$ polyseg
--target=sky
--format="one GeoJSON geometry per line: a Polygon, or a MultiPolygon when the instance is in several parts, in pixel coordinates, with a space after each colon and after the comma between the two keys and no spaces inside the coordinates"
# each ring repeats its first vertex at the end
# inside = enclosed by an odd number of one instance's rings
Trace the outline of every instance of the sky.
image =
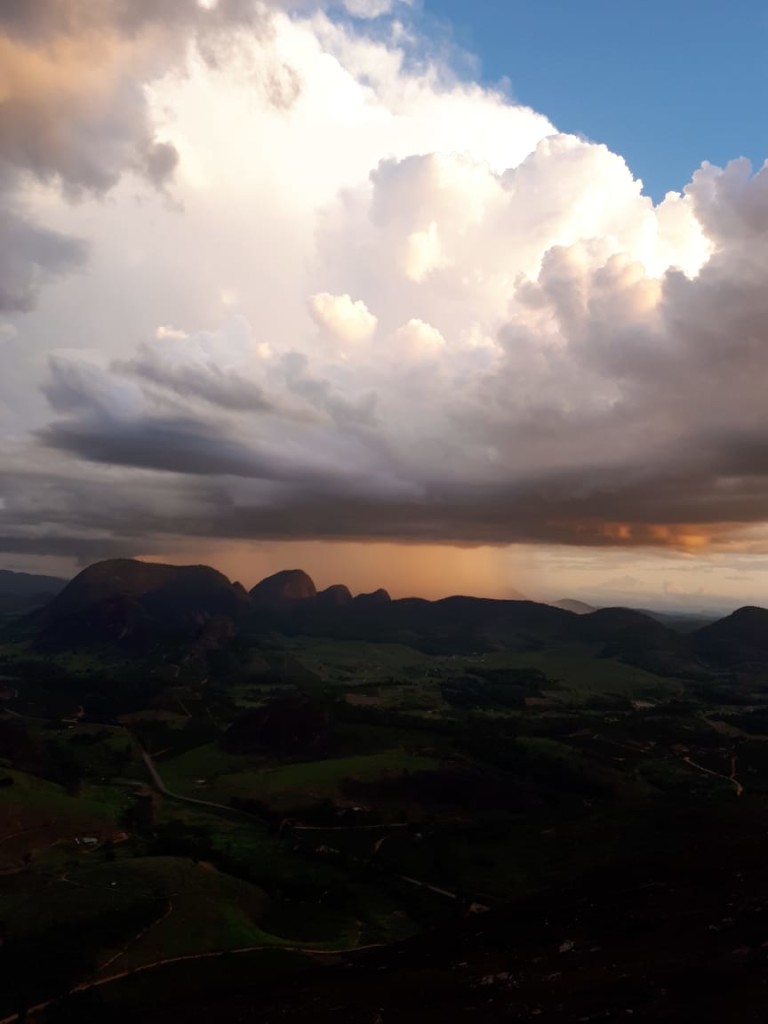
{"type": "Polygon", "coordinates": [[[425,13],[433,17],[453,44],[477,56],[473,73],[489,85],[507,80],[509,93],[515,99],[547,114],[561,131],[572,132],[604,144],[624,157],[632,171],[657,203],[671,190],[681,191],[703,159],[722,166],[736,156],[746,156],[758,167],[765,158],[765,120],[762,108],[768,85],[768,8],[754,0],[672,0],[509,0],[426,0],[425,13]]]}
{"type": "Polygon", "coordinates": [[[6,0],[0,7],[0,560],[7,568],[70,573],[96,559],[117,556],[212,564],[247,584],[276,569],[302,566],[319,583],[434,597],[456,592],[709,610],[766,602],[768,560],[768,438],[764,394],[768,354],[768,170],[762,168],[765,18],[754,3],[689,3],[520,2],[500,4],[389,0],[166,0],[6,0]]]}

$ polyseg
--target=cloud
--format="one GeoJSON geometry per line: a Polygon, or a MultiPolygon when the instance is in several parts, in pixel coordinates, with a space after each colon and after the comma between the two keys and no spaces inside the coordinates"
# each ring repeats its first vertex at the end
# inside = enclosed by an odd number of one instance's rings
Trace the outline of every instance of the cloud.
{"type": "Polygon", "coordinates": [[[394,6],[393,0],[344,0],[344,6],[351,15],[358,18],[367,19],[380,17],[391,12],[394,6]]]}
{"type": "MultiPolygon", "coordinates": [[[[255,30],[262,19],[258,5],[234,0],[223,0],[207,9],[193,0],[174,0],[161,4],[123,0],[45,0],[28,3],[23,0],[7,0],[0,12],[0,200],[6,206],[14,205],[30,179],[55,186],[68,200],[112,190],[126,172],[137,175],[159,190],[171,181],[180,157],[174,144],[157,136],[146,92],[147,83],[183,68],[191,44],[213,64],[235,27],[255,30]]],[[[54,271],[59,273],[84,263],[85,251],[79,239],[56,237],[19,210],[0,219],[0,249],[3,253],[4,288],[0,289],[0,310],[24,309],[34,303],[41,283],[54,271]]]]}
{"type": "Polygon", "coordinates": [[[768,497],[768,446],[763,393],[768,361],[768,171],[737,161],[722,169],[703,164],[685,190],[654,206],[619,154],[556,130],[544,117],[476,84],[461,81],[374,4],[346,6],[354,17],[380,17],[375,32],[299,4],[289,14],[232,0],[217,5],[50,2],[8,6],[1,20],[14,99],[0,127],[0,180],[14,201],[5,231],[16,243],[2,252],[0,306],[18,312],[8,358],[18,359],[13,409],[0,423],[9,454],[1,466],[0,533],[10,550],[133,551],[168,550],[170,537],[379,539],[467,544],[542,543],[601,548],[760,549],[768,497]],[[88,275],[62,276],[89,252],[88,275]],[[100,61],[84,58],[98,38],[100,61]],[[32,398],[18,401],[19,380],[32,398]]]}
{"type": "Polygon", "coordinates": [[[392,350],[396,357],[415,362],[438,359],[445,349],[446,341],[441,332],[431,325],[418,318],[412,318],[395,332],[392,341],[392,350]]]}
{"type": "Polygon", "coordinates": [[[0,211],[0,311],[23,311],[32,307],[42,286],[48,281],[82,265],[86,259],[87,247],[83,241],[38,226],[9,210],[0,211]]]}
{"type": "Polygon", "coordinates": [[[199,399],[214,406],[244,411],[265,412],[273,408],[273,402],[256,380],[257,366],[265,357],[265,352],[256,345],[248,326],[241,318],[233,317],[220,332],[202,332],[192,335],[175,328],[160,326],[153,341],[140,344],[134,357],[124,361],[117,361],[112,365],[118,373],[172,393],[182,399],[199,399]]]}
{"type": "Polygon", "coordinates": [[[353,344],[369,340],[376,329],[378,320],[368,309],[362,300],[353,301],[348,294],[336,296],[323,291],[311,297],[309,304],[310,313],[319,326],[323,327],[340,342],[353,344]]]}

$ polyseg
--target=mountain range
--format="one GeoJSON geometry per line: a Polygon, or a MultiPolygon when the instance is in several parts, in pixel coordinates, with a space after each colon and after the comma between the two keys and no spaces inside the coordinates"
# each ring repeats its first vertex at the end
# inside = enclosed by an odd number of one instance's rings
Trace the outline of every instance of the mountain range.
{"type": "MultiPolygon", "coordinates": [[[[624,608],[595,609],[583,603],[565,600],[552,605],[523,600],[501,600],[456,596],[434,601],[417,598],[394,599],[383,589],[355,596],[341,583],[319,591],[310,576],[300,569],[283,570],[261,581],[249,591],[208,566],[173,566],[121,558],[94,563],[68,583],[51,577],[19,577],[23,574],[3,574],[39,605],[46,585],[50,599],[26,617],[38,643],[69,647],[100,642],[139,647],[163,637],[203,641],[206,647],[222,647],[238,634],[274,632],[406,644],[426,651],[463,653],[499,649],[529,650],[572,644],[593,644],[595,651],[664,675],[696,676],[730,667],[753,668],[768,661],[768,610],[745,607],[714,623],[624,608]]],[[[18,612],[32,607],[19,601],[18,612]]]]}

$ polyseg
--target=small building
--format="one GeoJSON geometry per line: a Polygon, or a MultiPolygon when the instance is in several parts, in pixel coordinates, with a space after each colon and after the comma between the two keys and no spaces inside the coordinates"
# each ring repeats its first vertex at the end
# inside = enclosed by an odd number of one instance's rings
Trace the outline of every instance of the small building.
{"type": "Polygon", "coordinates": [[[99,844],[100,841],[98,837],[90,836],[85,836],[81,837],[76,837],[75,840],[76,845],[88,847],[92,848],[99,844]]]}

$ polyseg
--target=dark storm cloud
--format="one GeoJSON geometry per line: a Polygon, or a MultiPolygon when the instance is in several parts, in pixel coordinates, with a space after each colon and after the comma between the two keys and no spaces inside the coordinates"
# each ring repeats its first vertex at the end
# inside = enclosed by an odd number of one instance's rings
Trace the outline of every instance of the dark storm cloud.
{"type": "Polygon", "coordinates": [[[244,378],[233,371],[226,371],[214,365],[206,366],[181,365],[175,366],[165,364],[156,358],[156,354],[145,345],[140,354],[132,360],[118,361],[113,365],[116,371],[169,390],[182,397],[200,399],[215,406],[247,412],[269,412],[275,408],[274,402],[268,397],[264,389],[257,384],[244,378]]]}
{"type": "Polygon", "coordinates": [[[284,464],[259,453],[238,440],[226,436],[211,425],[188,419],[157,419],[148,417],[137,420],[98,421],[55,424],[40,432],[40,440],[49,447],[73,453],[89,461],[200,476],[225,475],[270,479],[279,479],[289,472],[284,464]]]}

